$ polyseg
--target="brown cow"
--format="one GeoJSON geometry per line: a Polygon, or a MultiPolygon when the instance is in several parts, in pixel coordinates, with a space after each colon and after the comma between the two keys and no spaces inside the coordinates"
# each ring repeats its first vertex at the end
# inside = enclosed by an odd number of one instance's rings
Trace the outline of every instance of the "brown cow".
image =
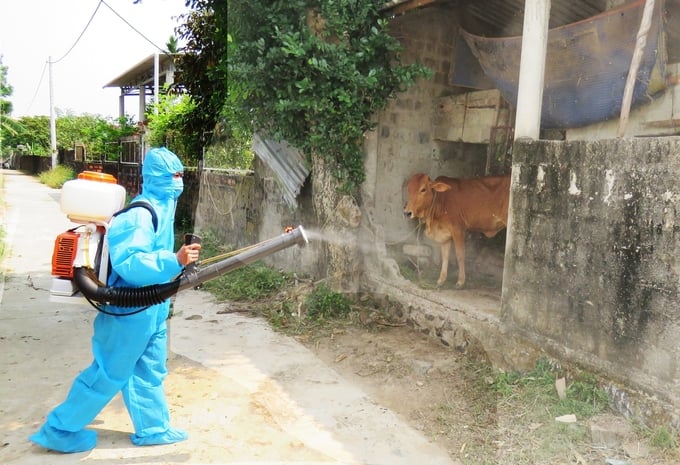
{"type": "Polygon", "coordinates": [[[493,237],[507,226],[510,186],[510,175],[505,175],[466,179],[459,179],[442,176],[438,177],[433,181],[427,174],[419,173],[411,177],[407,185],[408,200],[404,210],[404,215],[410,218],[419,218],[426,226],[425,233],[428,237],[441,244],[441,272],[436,285],[440,286],[446,281],[452,239],[454,243],[458,266],[457,288],[462,288],[465,283],[465,239],[466,231],[482,232],[488,237],[493,237]]]}

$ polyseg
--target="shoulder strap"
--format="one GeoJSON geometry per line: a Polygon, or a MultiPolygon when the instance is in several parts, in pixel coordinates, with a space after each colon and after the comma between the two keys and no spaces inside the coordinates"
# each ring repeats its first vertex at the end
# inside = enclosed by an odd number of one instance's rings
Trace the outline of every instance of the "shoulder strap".
{"type": "Polygon", "coordinates": [[[112,217],[114,217],[133,208],[140,207],[144,208],[149,211],[152,217],[152,223],[156,232],[158,225],[158,219],[156,213],[151,204],[145,201],[136,201],[132,202],[128,205],[114,214],[112,217]]]}

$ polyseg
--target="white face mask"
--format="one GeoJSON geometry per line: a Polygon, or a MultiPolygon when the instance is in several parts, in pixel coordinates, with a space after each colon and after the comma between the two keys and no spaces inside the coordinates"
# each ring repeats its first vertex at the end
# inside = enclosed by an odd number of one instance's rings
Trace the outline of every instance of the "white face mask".
{"type": "Polygon", "coordinates": [[[183,179],[182,177],[177,177],[173,178],[173,185],[172,183],[173,191],[173,197],[176,201],[179,198],[182,193],[184,188],[183,179]]]}

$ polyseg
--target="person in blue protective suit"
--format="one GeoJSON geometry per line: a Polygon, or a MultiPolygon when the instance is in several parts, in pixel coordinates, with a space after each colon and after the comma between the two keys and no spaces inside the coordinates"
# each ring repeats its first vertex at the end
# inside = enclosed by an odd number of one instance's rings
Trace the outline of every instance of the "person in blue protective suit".
{"type": "MultiPolygon", "coordinates": [[[[76,377],[65,401],[49,413],[43,426],[28,439],[44,448],[65,453],[83,452],[95,448],[97,440],[97,432],[86,428],[117,393],[121,392],[134,427],[131,442],[136,445],[154,445],[175,443],[187,439],[186,432],[171,427],[163,385],[167,372],[167,319],[169,314],[170,300],[129,315],[119,316],[134,309],[108,306],[95,317],[92,343],[94,362],[76,377]]],[[[183,190],[183,165],[175,154],[165,148],[153,148],[146,154],[142,168],[143,185],[142,192],[134,201],[142,200],[150,203],[157,215],[157,228],[153,227],[152,214],[145,208],[133,208],[114,217],[108,233],[112,271],[107,284],[111,286],[137,287],[170,281],[181,273],[184,267],[198,259],[200,244],[184,245],[174,253],[174,220],[177,200],[183,190]]]]}

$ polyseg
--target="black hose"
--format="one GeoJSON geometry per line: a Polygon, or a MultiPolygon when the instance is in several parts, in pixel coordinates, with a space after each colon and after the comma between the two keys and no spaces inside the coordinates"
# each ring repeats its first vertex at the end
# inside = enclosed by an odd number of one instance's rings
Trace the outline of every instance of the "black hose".
{"type": "Polygon", "coordinates": [[[96,281],[90,276],[87,268],[74,268],[74,282],[77,287],[87,299],[103,304],[108,304],[121,307],[142,307],[160,304],[178,292],[180,283],[180,278],[166,284],[156,284],[137,288],[125,287],[105,287],[98,285],[96,281]]]}

